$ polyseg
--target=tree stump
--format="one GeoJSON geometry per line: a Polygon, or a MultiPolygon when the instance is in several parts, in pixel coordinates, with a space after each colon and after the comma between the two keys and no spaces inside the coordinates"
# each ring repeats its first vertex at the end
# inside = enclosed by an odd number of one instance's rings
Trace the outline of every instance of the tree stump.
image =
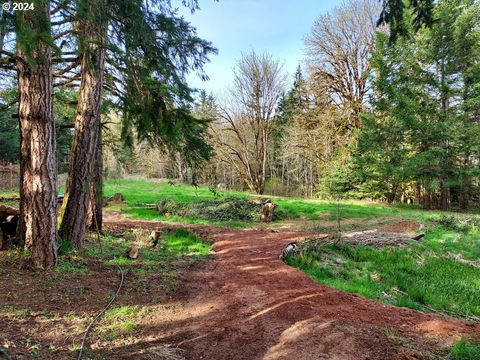
{"type": "Polygon", "coordinates": [[[271,222],[273,221],[274,211],[275,206],[270,200],[266,200],[262,207],[260,211],[260,221],[263,222],[271,222]]]}
{"type": "Polygon", "coordinates": [[[138,247],[134,244],[132,244],[129,249],[128,252],[128,258],[133,260],[138,258],[139,252],[138,247]]]}
{"type": "Polygon", "coordinates": [[[154,248],[158,243],[160,239],[162,233],[160,232],[162,231],[155,230],[150,234],[149,239],[151,243],[151,247],[154,248]]]}
{"type": "Polygon", "coordinates": [[[123,195],[120,193],[115,193],[112,198],[112,201],[115,202],[123,202],[124,200],[123,195]]]}

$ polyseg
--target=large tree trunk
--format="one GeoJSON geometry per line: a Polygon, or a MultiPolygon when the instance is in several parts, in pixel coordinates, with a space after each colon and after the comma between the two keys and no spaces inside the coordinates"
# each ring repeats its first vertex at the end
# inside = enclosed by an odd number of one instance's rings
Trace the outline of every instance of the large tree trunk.
{"type": "Polygon", "coordinates": [[[93,167],[92,180],[90,187],[90,204],[88,218],[88,225],[91,230],[102,231],[103,219],[103,215],[102,211],[103,205],[103,156],[102,137],[101,128],[100,128],[97,139],[95,162],[93,167]]]}
{"type": "Polygon", "coordinates": [[[88,211],[90,204],[90,187],[95,160],[97,140],[100,129],[100,106],[104,74],[106,25],[105,21],[101,19],[104,4],[103,0],[90,0],[89,9],[93,18],[86,20],[80,25],[85,42],[82,57],[82,63],[81,82],[75,122],[75,132],[73,141],[65,195],[62,207],[60,230],[60,236],[71,243],[78,249],[83,248],[87,224],[88,211]]]}
{"type": "MultiPolygon", "coordinates": [[[[428,210],[432,209],[431,208],[432,199],[430,198],[432,197],[431,190],[426,186],[424,186],[423,203],[423,209],[428,210]]],[[[428,186],[428,183],[427,184],[428,186]]]]}
{"type": "MultiPolygon", "coordinates": [[[[49,268],[55,266],[57,261],[57,244],[56,240],[57,222],[56,206],[57,202],[57,169],[55,132],[53,110],[53,86],[51,60],[51,48],[40,40],[31,51],[27,53],[25,44],[18,43],[17,58],[19,101],[19,122],[21,138],[21,182],[20,186],[21,232],[21,237],[25,245],[31,252],[34,265],[41,268],[49,268]]],[[[42,28],[35,28],[43,23],[37,19],[50,19],[49,1],[45,4],[31,12],[27,11],[22,14],[24,22],[31,31],[37,32],[46,31],[42,28]]]]}

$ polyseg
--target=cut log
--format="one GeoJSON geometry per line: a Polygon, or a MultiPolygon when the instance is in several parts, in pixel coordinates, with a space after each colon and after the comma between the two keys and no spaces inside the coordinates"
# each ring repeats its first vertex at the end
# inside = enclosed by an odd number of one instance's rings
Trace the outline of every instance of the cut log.
{"type": "Polygon", "coordinates": [[[151,247],[154,248],[158,243],[160,239],[162,233],[160,232],[162,231],[155,230],[150,234],[149,239],[151,243],[151,247]]]}
{"type": "Polygon", "coordinates": [[[124,200],[123,195],[120,193],[115,193],[112,198],[112,201],[115,202],[123,202],[124,200]]]}
{"type": "Polygon", "coordinates": [[[290,255],[295,254],[298,252],[299,252],[299,247],[297,243],[295,242],[291,242],[284,247],[279,257],[280,260],[283,261],[290,255]]]}
{"type": "Polygon", "coordinates": [[[8,216],[13,215],[19,215],[19,211],[17,209],[2,205],[1,207],[0,205],[0,220],[5,220],[8,216]]]}
{"type": "Polygon", "coordinates": [[[0,206],[0,222],[4,221],[10,216],[17,216],[20,214],[18,210],[7,206],[0,206]]]}
{"type": "Polygon", "coordinates": [[[423,232],[422,234],[418,234],[418,235],[412,237],[413,240],[419,240],[425,236],[425,235],[423,232]]]}

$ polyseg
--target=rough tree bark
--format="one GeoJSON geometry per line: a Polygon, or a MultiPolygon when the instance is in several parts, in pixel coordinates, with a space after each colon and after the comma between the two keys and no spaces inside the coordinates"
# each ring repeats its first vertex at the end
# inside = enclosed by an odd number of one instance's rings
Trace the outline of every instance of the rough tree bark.
{"type": "MultiPolygon", "coordinates": [[[[56,145],[53,110],[53,82],[51,60],[52,56],[50,46],[40,39],[35,45],[33,50],[27,51],[28,47],[19,41],[17,48],[18,89],[19,93],[19,123],[21,139],[21,182],[20,187],[21,231],[21,237],[25,245],[31,252],[34,265],[41,268],[50,268],[56,265],[57,259],[57,244],[56,240],[57,222],[56,206],[57,202],[57,174],[56,145]]],[[[39,21],[50,18],[50,5],[48,1],[41,6],[36,7],[34,11],[26,11],[21,14],[21,21],[27,25],[28,31],[39,32],[45,31],[45,22],[39,21]]]]}
{"type": "Polygon", "coordinates": [[[83,43],[81,66],[81,81],[75,123],[75,132],[73,141],[65,195],[61,213],[60,236],[73,244],[75,248],[82,250],[86,231],[88,211],[90,204],[90,186],[94,167],[97,141],[100,130],[100,107],[104,75],[105,59],[106,23],[102,16],[104,12],[104,0],[89,0],[88,6],[90,17],[85,18],[79,26],[83,43]]]}
{"type": "Polygon", "coordinates": [[[102,137],[101,128],[100,128],[97,139],[95,159],[92,176],[92,182],[90,186],[90,204],[88,216],[88,225],[90,229],[101,232],[103,224],[103,215],[102,211],[103,205],[103,154],[102,137]]]}

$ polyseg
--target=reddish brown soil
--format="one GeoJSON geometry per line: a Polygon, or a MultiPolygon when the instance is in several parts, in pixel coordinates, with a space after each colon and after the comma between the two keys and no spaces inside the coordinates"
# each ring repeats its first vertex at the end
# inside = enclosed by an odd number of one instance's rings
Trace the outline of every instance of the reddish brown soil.
{"type": "MultiPolygon", "coordinates": [[[[291,241],[303,239],[300,233],[276,233],[254,230],[223,230],[198,226],[189,226],[192,230],[207,234],[214,242],[213,248],[216,254],[214,260],[188,273],[179,295],[181,305],[176,318],[150,320],[152,340],[118,350],[115,357],[127,359],[144,354],[160,344],[169,344],[182,350],[177,353],[188,359],[359,359],[426,359],[441,347],[448,346],[464,335],[480,340],[480,325],[382,304],[351,294],[344,293],[317,283],[303,273],[279,261],[278,256],[283,246],[291,241]]],[[[156,227],[155,223],[144,221],[140,223],[127,222],[113,225],[127,228],[131,226],[156,227]]]]}
{"type": "MultiPolygon", "coordinates": [[[[426,359],[465,335],[480,341],[480,325],[382,304],[318,284],[305,274],[278,261],[278,256],[283,246],[291,241],[302,240],[302,234],[293,232],[276,233],[258,230],[232,230],[190,225],[189,228],[212,240],[215,253],[211,261],[202,262],[182,270],[184,276],[175,291],[158,290],[162,280],[161,274],[154,274],[147,283],[141,283],[130,273],[116,305],[138,305],[152,309],[139,323],[134,333],[121,344],[111,345],[91,336],[89,346],[92,350],[92,358],[101,355],[106,359],[246,359],[339,359],[343,360],[382,359],[426,359]]],[[[75,328],[69,323],[43,317],[40,311],[67,313],[71,310],[84,314],[88,320],[103,307],[118,281],[118,276],[113,269],[105,270],[101,264],[90,264],[96,276],[74,276],[62,284],[60,275],[19,270],[1,274],[0,304],[30,309],[31,313],[22,316],[17,320],[0,316],[0,341],[7,339],[17,347],[10,347],[11,354],[23,353],[28,360],[29,338],[39,342],[45,350],[52,343],[60,349],[56,352],[43,352],[42,359],[70,359],[75,356],[67,347],[79,339],[87,321],[75,328]],[[45,297],[38,297],[38,290],[44,290],[45,297]],[[49,275],[56,278],[49,282],[49,275]]],[[[156,229],[175,226],[151,221],[135,221],[109,215],[105,228],[114,232],[132,228],[156,229]]]]}

